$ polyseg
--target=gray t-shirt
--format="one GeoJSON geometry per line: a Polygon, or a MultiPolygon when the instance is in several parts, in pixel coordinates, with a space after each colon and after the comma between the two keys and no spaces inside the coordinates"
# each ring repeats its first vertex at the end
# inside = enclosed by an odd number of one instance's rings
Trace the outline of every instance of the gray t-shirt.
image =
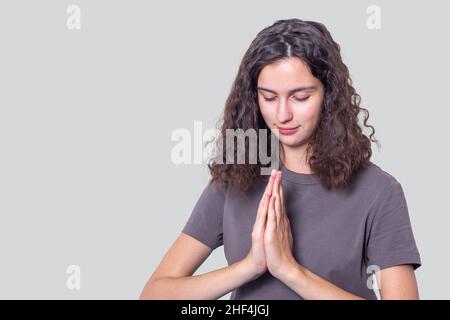
{"type": "MultiPolygon", "coordinates": [[[[374,265],[381,269],[402,264],[411,264],[415,270],[422,265],[412,230],[405,196],[400,183],[391,175],[370,161],[368,167],[355,174],[349,185],[339,190],[328,190],[321,185],[318,175],[312,174],[303,174],[290,171],[281,164],[283,190],[287,215],[290,221],[293,239],[293,255],[297,262],[316,274],[345,290],[368,299],[377,299],[374,290],[369,288],[371,271],[374,265]]],[[[208,183],[192,211],[182,231],[214,249],[224,244],[225,256],[229,265],[241,260],[247,255],[251,247],[251,235],[256,216],[257,207],[265,189],[269,176],[261,176],[260,180],[245,194],[231,189],[226,189],[217,183],[208,183]]],[[[230,299],[303,299],[282,282],[267,272],[258,278],[243,285],[232,292],[230,299]]]]}

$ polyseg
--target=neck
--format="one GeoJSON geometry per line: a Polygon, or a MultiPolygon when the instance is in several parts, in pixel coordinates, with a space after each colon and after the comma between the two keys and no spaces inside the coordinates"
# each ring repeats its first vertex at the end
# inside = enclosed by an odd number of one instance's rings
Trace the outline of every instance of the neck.
{"type": "Polygon", "coordinates": [[[291,171],[298,173],[309,174],[313,173],[306,159],[306,151],[307,145],[305,144],[294,148],[288,147],[282,145],[280,149],[281,151],[280,156],[281,160],[286,168],[291,171]]]}

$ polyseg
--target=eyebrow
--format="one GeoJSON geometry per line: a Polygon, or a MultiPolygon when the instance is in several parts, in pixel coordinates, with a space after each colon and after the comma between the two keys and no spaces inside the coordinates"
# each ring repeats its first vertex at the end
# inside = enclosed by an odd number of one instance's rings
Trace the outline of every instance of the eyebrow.
{"type": "MultiPolygon", "coordinates": [[[[287,93],[291,94],[300,91],[316,90],[316,86],[302,86],[304,87],[299,87],[291,90],[287,93]]],[[[261,87],[257,87],[258,90],[270,92],[276,94],[277,94],[277,92],[273,90],[267,88],[261,87]]]]}

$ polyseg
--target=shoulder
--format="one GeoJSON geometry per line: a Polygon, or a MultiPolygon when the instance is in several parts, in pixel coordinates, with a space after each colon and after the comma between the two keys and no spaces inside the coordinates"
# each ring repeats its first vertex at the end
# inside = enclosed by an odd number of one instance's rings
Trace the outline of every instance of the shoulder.
{"type": "Polygon", "coordinates": [[[375,216],[377,212],[387,212],[395,210],[401,207],[407,207],[406,200],[402,185],[396,177],[390,172],[381,168],[381,167],[370,161],[369,165],[360,172],[356,177],[354,185],[358,199],[367,206],[367,207],[375,216]]]}
{"type": "Polygon", "coordinates": [[[370,160],[367,166],[356,173],[347,191],[354,196],[358,198],[360,202],[376,206],[381,205],[389,201],[403,201],[404,197],[403,190],[399,180],[390,172],[382,168],[370,160]]]}
{"type": "Polygon", "coordinates": [[[384,190],[389,189],[396,184],[400,184],[400,182],[395,178],[393,174],[383,169],[378,165],[370,161],[369,161],[367,166],[355,174],[354,184],[362,188],[369,189],[384,190]]]}
{"type": "Polygon", "coordinates": [[[206,184],[206,185],[203,190],[201,197],[213,202],[215,201],[222,200],[226,197],[228,191],[228,187],[222,183],[218,181],[211,178],[210,178],[206,184]]]}

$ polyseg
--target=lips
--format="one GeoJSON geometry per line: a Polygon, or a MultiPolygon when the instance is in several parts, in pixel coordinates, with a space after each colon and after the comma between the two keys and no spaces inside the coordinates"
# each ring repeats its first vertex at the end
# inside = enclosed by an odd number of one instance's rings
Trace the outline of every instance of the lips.
{"type": "Polygon", "coordinates": [[[279,133],[283,135],[291,135],[297,132],[297,131],[299,127],[298,125],[298,127],[288,128],[278,127],[279,133]]]}

